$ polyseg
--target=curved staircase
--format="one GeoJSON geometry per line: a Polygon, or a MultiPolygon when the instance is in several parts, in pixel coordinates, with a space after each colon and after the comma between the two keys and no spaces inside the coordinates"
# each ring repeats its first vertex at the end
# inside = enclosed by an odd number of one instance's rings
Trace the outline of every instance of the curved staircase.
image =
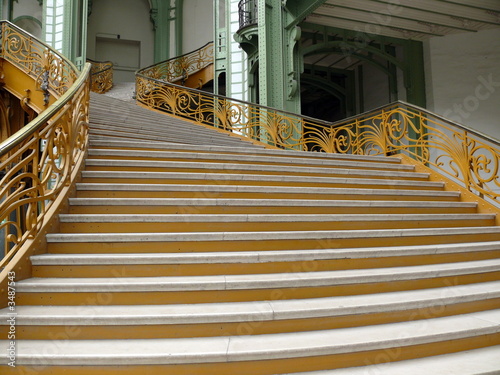
{"type": "MultiPolygon", "coordinates": [[[[17,367],[2,366],[1,374],[33,373],[42,374],[312,374],[351,375],[362,374],[500,374],[500,231],[495,214],[480,213],[477,203],[461,201],[461,195],[394,157],[367,157],[266,149],[229,134],[179,120],[107,97],[91,96],[91,148],[77,193],[69,202],[69,212],[60,216],[60,232],[47,235],[48,253],[32,257],[33,278],[17,282],[17,367]]],[[[8,310],[0,310],[2,337],[6,337],[8,310]]],[[[8,341],[2,341],[1,362],[7,363],[8,341]]]]}

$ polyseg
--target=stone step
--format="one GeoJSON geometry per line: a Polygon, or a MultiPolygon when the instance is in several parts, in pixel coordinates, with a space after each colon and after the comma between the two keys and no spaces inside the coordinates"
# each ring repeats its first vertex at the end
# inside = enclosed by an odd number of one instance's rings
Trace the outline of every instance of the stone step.
{"type": "Polygon", "coordinates": [[[344,167],[366,169],[376,169],[404,171],[414,171],[414,166],[384,162],[371,162],[351,160],[333,159],[316,159],[303,157],[285,158],[276,156],[254,155],[250,152],[247,154],[235,156],[234,154],[229,154],[210,152],[197,152],[163,151],[133,150],[102,149],[92,148],[89,151],[89,156],[88,161],[99,160],[106,158],[105,160],[115,159],[120,160],[132,160],[133,157],[136,160],[173,161],[179,160],[184,161],[189,161],[196,160],[196,162],[224,163],[228,162],[235,163],[261,163],[258,165],[272,165],[276,164],[280,165],[297,166],[336,167],[344,167]]]}
{"type": "Polygon", "coordinates": [[[77,214],[390,214],[472,214],[476,212],[477,203],[473,202],[408,201],[324,200],[298,199],[293,200],[281,199],[247,199],[199,198],[186,199],[178,198],[70,198],[70,214],[77,214]]]}
{"type": "Polygon", "coordinates": [[[495,224],[496,215],[492,214],[362,214],[355,215],[343,214],[304,214],[298,215],[280,214],[159,214],[66,214],[60,216],[60,233],[83,233],[132,232],[149,233],[172,232],[210,232],[214,231],[229,232],[249,231],[314,230],[339,230],[363,228],[367,229],[457,227],[487,226],[495,224]]]}
{"type": "Polygon", "coordinates": [[[77,183],[77,197],[97,198],[101,197],[112,198],[196,198],[204,197],[213,198],[295,199],[354,200],[386,200],[401,201],[405,200],[420,201],[458,201],[461,193],[453,191],[421,190],[369,189],[321,188],[298,186],[261,186],[229,185],[203,185],[203,186],[179,184],[130,184],[108,183],[77,183]]]}
{"type": "MultiPolygon", "coordinates": [[[[481,348],[480,341],[494,342],[499,340],[500,310],[493,310],[456,316],[372,326],[319,331],[231,337],[131,340],[67,340],[55,350],[47,350],[56,343],[45,340],[20,340],[16,342],[17,366],[39,366],[41,362],[46,366],[87,366],[93,364],[85,374],[101,373],[103,366],[119,366],[134,365],[137,373],[171,373],[176,368],[184,373],[213,374],[216,366],[220,366],[222,373],[236,373],[244,364],[246,373],[271,374],[302,371],[318,370],[335,367],[359,366],[368,363],[381,354],[396,349],[402,359],[418,356],[446,354],[454,350],[447,345],[454,340],[461,341],[463,350],[481,348]],[[161,365],[161,368],[147,370],[148,366],[161,365]],[[303,361],[304,357],[312,360],[303,361]]],[[[3,339],[0,343],[0,362],[7,363],[9,342],[3,339]]]]}
{"type": "Polygon", "coordinates": [[[500,242],[477,242],[475,243],[409,246],[353,248],[347,249],[333,249],[327,248],[300,250],[261,251],[257,250],[178,253],[139,253],[129,254],[125,253],[79,254],[47,254],[32,256],[33,276],[38,277],[109,277],[119,274],[126,267],[127,275],[139,277],[152,276],[196,276],[207,275],[285,273],[293,271],[328,271],[350,269],[362,269],[459,262],[494,258],[500,256],[500,242]]]}
{"type": "Polygon", "coordinates": [[[104,293],[113,292],[118,293],[145,292],[186,292],[201,291],[262,290],[265,295],[277,289],[293,289],[314,287],[343,286],[346,290],[351,286],[378,283],[396,283],[400,281],[411,280],[415,282],[420,279],[429,279],[450,276],[496,273],[500,272],[500,258],[474,261],[399,267],[393,267],[370,269],[355,269],[328,271],[298,272],[269,274],[190,276],[138,277],[88,278],[32,278],[20,281],[16,283],[18,293],[79,293],[83,292],[104,293]]]}
{"type": "Polygon", "coordinates": [[[191,137],[187,134],[184,136],[168,135],[164,136],[160,134],[156,133],[156,135],[151,135],[139,133],[132,130],[128,132],[123,131],[119,132],[112,130],[94,128],[90,130],[90,135],[110,136],[114,138],[121,139],[148,140],[168,142],[192,144],[205,144],[208,142],[217,145],[223,146],[242,147],[246,148],[253,147],[252,143],[247,144],[247,143],[235,139],[234,141],[230,138],[215,138],[207,140],[191,137]]]}
{"type": "Polygon", "coordinates": [[[291,186],[295,185],[315,187],[376,188],[442,190],[444,186],[444,182],[437,182],[421,180],[387,179],[363,178],[346,176],[342,177],[312,176],[265,174],[218,173],[214,172],[208,173],[183,172],[121,171],[91,171],[83,170],[82,175],[83,182],[99,182],[99,179],[105,179],[110,183],[178,183],[219,184],[223,185],[240,184],[264,186],[291,186]]]}
{"type": "Polygon", "coordinates": [[[201,173],[205,172],[210,173],[232,173],[255,174],[255,173],[271,175],[316,176],[349,176],[353,178],[403,179],[422,181],[427,181],[429,178],[429,174],[404,171],[390,170],[373,170],[365,169],[359,164],[351,169],[344,168],[303,166],[275,165],[249,164],[200,162],[172,161],[142,160],[89,159],[86,162],[86,171],[175,171],[201,173]]]}
{"type": "Polygon", "coordinates": [[[146,135],[188,136],[190,133],[192,137],[206,142],[204,143],[209,145],[208,139],[221,139],[232,140],[251,144],[252,143],[238,136],[235,136],[230,133],[217,131],[215,128],[209,128],[193,124],[185,123],[181,121],[171,124],[160,121],[149,123],[142,121],[135,123],[125,122],[121,122],[117,120],[111,121],[90,119],[90,123],[92,130],[106,130],[115,132],[136,133],[146,135]]]}
{"type": "Polygon", "coordinates": [[[440,355],[436,355],[428,357],[394,362],[389,361],[398,359],[397,352],[391,353],[389,351],[377,361],[373,363],[368,362],[368,365],[352,368],[309,372],[293,373],[293,375],[403,375],[420,375],[424,374],[441,375],[450,375],[454,374],[467,375],[496,375],[500,374],[500,345],[471,350],[461,351],[455,353],[440,355]]]}
{"type": "Polygon", "coordinates": [[[52,253],[122,253],[193,252],[238,251],[297,250],[327,248],[344,248],[423,245],[469,242],[487,242],[500,240],[500,227],[483,227],[437,228],[409,229],[350,230],[338,231],[286,231],[264,232],[206,232],[184,233],[109,233],[105,234],[97,233],[85,233],[81,234],[61,233],[47,235],[48,251],[52,253]]]}
{"type": "Polygon", "coordinates": [[[209,145],[202,145],[198,146],[157,142],[139,142],[122,140],[108,141],[100,139],[90,138],[90,148],[106,148],[119,151],[125,149],[129,149],[151,151],[171,151],[195,153],[213,153],[243,155],[262,155],[276,157],[280,157],[289,159],[293,157],[310,159],[343,160],[350,160],[379,163],[380,162],[394,164],[401,164],[401,159],[397,157],[371,156],[344,154],[331,154],[315,152],[310,152],[290,150],[264,149],[257,146],[249,150],[241,150],[241,148],[209,145]]]}
{"type": "MultiPolygon", "coordinates": [[[[179,305],[143,305],[123,306],[119,305],[89,306],[19,306],[16,310],[16,324],[22,337],[17,338],[46,339],[50,333],[55,336],[65,326],[72,326],[79,333],[67,339],[85,339],[124,338],[209,337],[219,335],[221,331],[234,335],[276,333],[312,330],[334,329],[402,321],[407,321],[409,316],[414,320],[450,315],[450,312],[458,310],[462,313],[495,308],[500,300],[500,281],[474,284],[450,286],[443,288],[363,295],[287,300],[228,303],[215,303],[179,305]],[[141,326],[140,332],[133,331],[133,326],[141,326]]],[[[0,332],[8,327],[9,309],[2,309],[0,313],[0,332]]]]}

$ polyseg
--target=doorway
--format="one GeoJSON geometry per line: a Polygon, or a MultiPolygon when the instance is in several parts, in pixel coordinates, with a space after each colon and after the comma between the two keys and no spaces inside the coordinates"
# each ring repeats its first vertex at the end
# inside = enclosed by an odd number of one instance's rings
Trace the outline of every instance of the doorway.
{"type": "Polygon", "coordinates": [[[98,36],[96,38],[96,61],[112,61],[114,65],[113,70],[113,79],[115,83],[124,82],[135,82],[135,73],[140,67],[141,55],[140,57],[141,45],[140,41],[121,39],[119,35],[117,37],[113,38],[98,36]]]}

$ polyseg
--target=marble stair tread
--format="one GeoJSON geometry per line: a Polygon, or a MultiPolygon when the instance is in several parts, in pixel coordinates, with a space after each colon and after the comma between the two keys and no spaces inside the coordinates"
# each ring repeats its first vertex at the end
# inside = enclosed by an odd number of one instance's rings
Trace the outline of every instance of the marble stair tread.
{"type": "Polygon", "coordinates": [[[276,223],[281,222],[285,223],[302,222],[348,222],[373,221],[377,222],[382,221],[421,221],[482,220],[495,220],[496,214],[60,214],[60,222],[67,223],[131,223],[135,222],[148,223],[165,223],[180,222],[184,223],[197,222],[209,222],[218,223],[222,222],[233,223],[253,223],[257,222],[276,223]]]}
{"type": "Polygon", "coordinates": [[[182,128],[178,126],[170,126],[160,125],[155,128],[146,124],[142,127],[123,126],[120,122],[114,125],[109,123],[105,124],[96,124],[91,122],[91,132],[95,134],[106,131],[112,132],[117,134],[122,133],[134,134],[146,136],[156,136],[165,138],[188,137],[210,144],[210,140],[224,140],[229,142],[248,143],[249,145],[253,144],[249,140],[245,140],[241,138],[232,136],[228,134],[218,132],[213,129],[195,126],[190,128],[182,128]]]}
{"type": "MultiPolygon", "coordinates": [[[[16,306],[16,325],[144,325],[167,324],[193,324],[280,320],[295,319],[306,319],[380,313],[389,313],[408,310],[428,308],[500,298],[500,281],[454,286],[439,288],[363,295],[287,300],[221,303],[184,304],[174,305],[136,305],[124,306],[118,305],[88,306],[16,306]]],[[[0,325],[7,325],[9,309],[0,310],[0,325]]]]}
{"type": "Polygon", "coordinates": [[[429,245],[360,248],[338,249],[329,249],[262,251],[229,252],[149,253],[90,254],[44,254],[31,256],[32,265],[101,265],[124,264],[130,265],[145,264],[206,264],[229,263],[256,263],[328,260],[333,259],[355,259],[442,254],[451,254],[471,252],[483,252],[500,250],[500,241],[495,242],[483,242],[460,244],[449,244],[429,245]]]}
{"type": "Polygon", "coordinates": [[[237,206],[270,207],[358,207],[405,207],[416,208],[420,207],[435,208],[473,208],[477,207],[477,203],[473,202],[409,201],[377,201],[355,200],[328,200],[306,199],[296,199],[292,200],[284,199],[256,199],[234,198],[69,198],[70,205],[81,206],[179,206],[237,206]]]}
{"type": "Polygon", "coordinates": [[[140,132],[130,131],[128,132],[122,131],[118,133],[114,130],[92,128],[89,134],[104,135],[109,135],[118,138],[127,138],[136,140],[137,139],[160,141],[169,142],[174,142],[190,144],[203,144],[210,143],[223,146],[246,147],[251,147],[252,143],[247,144],[234,138],[234,141],[228,137],[226,138],[203,139],[199,137],[191,137],[188,133],[181,135],[164,133],[146,134],[140,132]]]}
{"type": "Polygon", "coordinates": [[[287,157],[291,156],[304,158],[319,159],[325,159],[356,160],[370,162],[380,162],[396,164],[401,164],[401,159],[396,157],[376,156],[370,156],[346,154],[333,154],[292,150],[268,149],[262,148],[257,145],[250,151],[232,147],[210,145],[194,146],[180,144],[176,145],[160,142],[142,142],[138,145],[136,142],[123,140],[109,141],[90,138],[90,149],[98,147],[134,148],[161,151],[169,151],[173,150],[192,151],[196,153],[205,152],[216,152],[242,154],[265,155],[280,157],[287,157]]]}
{"type": "MultiPolygon", "coordinates": [[[[284,186],[263,186],[241,185],[203,185],[202,189],[204,193],[218,192],[239,193],[263,193],[302,194],[341,195],[359,195],[363,196],[376,195],[420,196],[445,197],[453,197],[458,198],[461,194],[457,191],[414,190],[372,189],[366,189],[360,188],[356,189],[329,187],[284,186]]],[[[82,191],[97,190],[104,191],[108,190],[119,191],[175,191],[200,192],[200,187],[195,185],[173,184],[135,184],[113,183],[77,183],[77,190],[82,191]]]]}
{"type": "Polygon", "coordinates": [[[325,271],[270,274],[222,275],[208,276],[184,276],[89,278],[31,278],[17,282],[17,291],[21,293],[26,292],[34,293],[49,292],[128,292],[225,290],[265,289],[282,288],[296,288],[390,282],[431,278],[496,272],[500,271],[500,259],[485,260],[464,262],[398,267],[325,271]]]}
{"type": "MultiPolygon", "coordinates": [[[[336,168],[304,166],[273,165],[251,164],[225,163],[201,162],[169,161],[143,160],[125,160],[103,159],[86,159],[86,166],[106,168],[111,167],[118,167],[124,169],[133,168],[184,169],[216,170],[235,171],[290,173],[323,174],[358,176],[386,177],[399,178],[408,178],[426,180],[429,178],[429,174],[406,171],[388,170],[373,170],[358,168],[346,169],[348,168],[336,168]]],[[[362,167],[370,168],[370,166],[363,165],[359,162],[358,167],[362,167]]]]}
{"type": "Polygon", "coordinates": [[[494,226],[487,227],[476,227],[403,229],[357,230],[317,231],[277,231],[255,232],[215,232],[149,233],[106,233],[105,237],[102,233],[61,233],[47,234],[46,238],[48,243],[66,242],[97,243],[142,242],[213,241],[249,241],[282,240],[311,240],[334,239],[353,239],[405,237],[446,236],[491,234],[500,235],[500,227],[494,226]]]}
{"type": "MultiPolygon", "coordinates": [[[[16,345],[16,354],[17,365],[39,364],[42,359],[45,365],[89,365],[125,365],[229,362],[307,357],[386,349],[395,347],[410,346],[491,335],[500,332],[500,310],[492,310],[454,316],[407,322],[330,330],[289,333],[269,334],[250,336],[169,339],[89,340],[68,340],[56,347],[60,350],[47,350],[48,347],[58,345],[52,341],[42,340],[17,340],[16,345]]],[[[9,342],[3,339],[0,343],[0,360],[5,363],[7,359],[9,342]]]]}
{"type": "MultiPolygon", "coordinates": [[[[398,164],[383,162],[370,162],[335,159],[317,159],[297,157],[285,159],[283,157],[254,155],[250,152],[245,155],[238,155],[237,161],[286,164],[301,165],[313,165],[322,167],[331,166],[344,166],[364,168],[379,169],[405,170],[412,171],[416,168],[411,165],[398,164]]],[[[191,159],[195,160],[200,159],[205,160],[205,159],[235,162],[235,156],[230,154],[218,153],[203,153],[195,152],[191,153],[171,151],[124,150],[106,149],[90,149],[88,161],[95,160],[102,160],[95,157],[137,157],[155,159],[165,158],[174,159],[191,159]]],[[[119,159],[126,162],[127,160],[119,159]]]]}
{"type": "Polygon", "coordinates": [[[161,172],[157,171],[153,172],[135,171],[88,171],[84,170],[82,173],[82,178],[104,178],[111,179],[115,178],[142,179],[156,180],[159,179],[175,179],[221,181],[252,181],[265,182],[298,183],[341,184],[358,185],[364,187],[368,185],[399,187],[442,188],[445,184],[440,182],[417,180],[407,180],[387,179],[343,177],[311,176],[266,174],[268,175],[254,174],[222,173],[214,172],[198,173],[200,172],[161,172]]]}
{"type": "Polygon", "coordinates": [[[364,366],[334,370],[292,373],[286,375],[420,375],[424,374],[439,375],[500,375],[500,345],[448,354],[394,362],[375,364],[364,366]]]}

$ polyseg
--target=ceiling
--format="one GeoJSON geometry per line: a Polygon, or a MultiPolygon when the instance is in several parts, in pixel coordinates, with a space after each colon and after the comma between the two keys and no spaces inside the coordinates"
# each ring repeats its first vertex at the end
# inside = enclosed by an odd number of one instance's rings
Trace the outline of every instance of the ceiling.
{"type": "Polygon", "coordinates": [[[392,37],[417,40],[422,40],[432,37],[464,32],[475,32],[481,30],[500,26],[500,0],[327,0],[304,20],[315,24],[392,37]]]}

